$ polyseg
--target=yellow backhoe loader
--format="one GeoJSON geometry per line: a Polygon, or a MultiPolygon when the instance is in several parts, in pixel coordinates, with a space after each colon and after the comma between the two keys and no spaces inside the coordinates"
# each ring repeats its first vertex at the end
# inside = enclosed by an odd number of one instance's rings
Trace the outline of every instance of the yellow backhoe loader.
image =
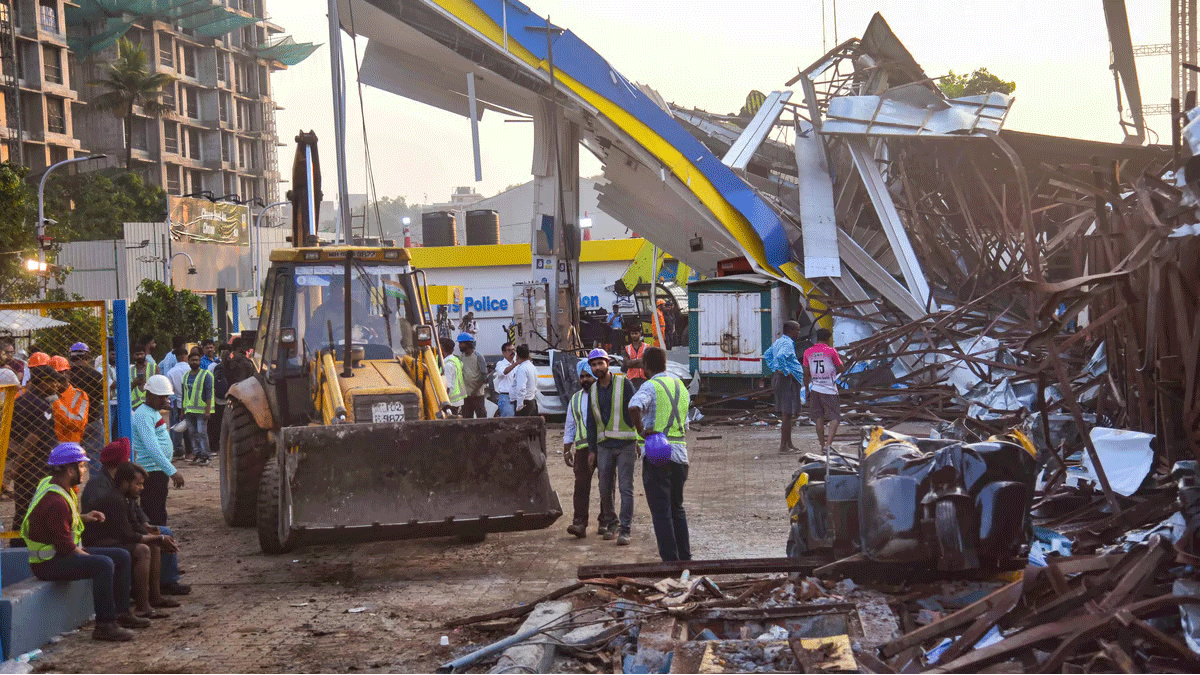
{"type": "Polygon", "coordinates": [[[490,532],[544,529],[563,512],[546,470],[545,426],[541,418],[465,420],[449,416],[448,396],[440,374],[440,360],[423,273],[413,269],[403,247],[317,246],[315,227],[320,176],[313,134],[300,134],[292,184],[294,248],[272,251],[252,360],[256,373],[230,387],[221,438],[221,499],[224,518],[230,526],[257,526],[262,550],[277,554],[306,543],[339,543],[452,535],[478,541],[490,532]]]}

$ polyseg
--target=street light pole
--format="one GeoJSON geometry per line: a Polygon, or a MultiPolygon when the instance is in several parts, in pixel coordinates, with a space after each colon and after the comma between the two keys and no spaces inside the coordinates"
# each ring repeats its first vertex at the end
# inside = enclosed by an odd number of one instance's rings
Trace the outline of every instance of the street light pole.
{"type": "MultiPolygon", "coordinates": [[[[45,264],[45,254],[44,241],[45,229],[44,206],[44,188],[47,178],[53,170],[63,165],[85,161],[106,158],[106,154],[96,154],[64,160],[49,166],[43,174],[39,183],[38,196],[38,212],[37,231],[39,264],[45,264]]],[[[45,283],[39,291],[39,299],[45,299],[45,283]]]]}
{"type": "Polygon", "coordinates": [[[173,259],[176,257],[181,255],[187,257],[189,264],[189,274],[195,273],[195,267],[194,262],[188,253],[180,251],[166,258],[167,273],[170,286],[174,291],[173,268],[173,259]]]}
{"type": "Polygon", "coordinates": [[[252,275],[254,286],[253,292],[255,296],[261,294],[261,276],[260,269],[261,247],[261,238],[260,234],[261,226],[261,219],[266,211],[273,208],[290,204],[290,201],[279,201],[264,205],[263,201],[259,198],[258,203],[262,208],[255,217],[255,224],[251,239],[253,253],[252,254],[253,262],[252,275]]]}

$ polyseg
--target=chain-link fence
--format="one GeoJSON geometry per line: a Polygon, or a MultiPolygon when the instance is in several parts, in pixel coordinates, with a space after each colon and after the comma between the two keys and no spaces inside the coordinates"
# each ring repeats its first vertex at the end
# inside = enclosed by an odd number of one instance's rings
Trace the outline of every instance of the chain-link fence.
{"type": "Polygon", "coordinates": [[[0,425],[4,438],[0,445],[0,467],[3,471],[3,494],[0,498],[0,515],[3,519],[3,537],[15,537],[38,482],[48,474],[46,462],[50,451],[58,442],[79,442],[93,460],[93,468],[98,468],[98,454],[109,436],[111,387],[116,372],[109,366],[107,316],[104,302],[70,302],[64,303],[0,304],[0,387],[15,381],[5,396],[13,399],[7,425],[0,425]]]}

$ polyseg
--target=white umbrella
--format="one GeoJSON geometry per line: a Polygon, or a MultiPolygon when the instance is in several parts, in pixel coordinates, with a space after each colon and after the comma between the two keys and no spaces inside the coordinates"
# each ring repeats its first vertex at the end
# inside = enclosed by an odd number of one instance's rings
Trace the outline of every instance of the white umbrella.
{"type": "Polygon", "coordinates": [[[0,310],[0,330],[12,333],[22,333],[31,331],[70,325],[69,323],[31,313],[12,310],[0,310]]]}

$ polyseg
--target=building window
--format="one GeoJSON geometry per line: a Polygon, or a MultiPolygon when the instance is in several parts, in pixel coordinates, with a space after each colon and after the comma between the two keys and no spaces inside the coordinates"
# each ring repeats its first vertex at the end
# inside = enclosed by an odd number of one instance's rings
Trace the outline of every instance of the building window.
{"type": "Polygon", "coordinates": [[[43,45],[44,79],[48,82],[59,84],[63,84],[64,80],[60,54],[58,49],[52,46],[47,45],[43,45]]]}
{"type": "Polygon", "coordinates": [[[179,91],[179,103],[180,113],[192,119],[199,119],[200,115],[198,99],[198,90],[191,87],[180,86],[179,91]]]}
{"type": "Polygon", "coordinates": [[[232,153],[231,148],[233,144],[233,136],[228,134],[222,134],[221,138],[222,160],[224,162],[230,162],[232,153]]]}
{"type": "Polygon", "coordinates": [[[255,128],[254,120],[252,116],[253,112],[250,102],[240,101],[237,103],[238,117],[237,129],[248,130],[255,128]]]}
{"type": "Polygon", "coordinates": [[[162,91],[161,102],[166,108],[173,112],[176,112],[176,94],[175,96],[176,86],[173,82],[163,87],[162,91]]]}
{"type": "Polygon", "coordinates": [[[180,44],[180,56],[179,61],[181,74],[193,78],[197,78],[196,50],[189,46],[180,44]]]}
{"type": "Polygon", "coordinates": [[[131,125],[132,131],[132,141],[131,145],[133,149],[147,151],[148,149],[148,137],[147,128],[148,120],[139,117],[135,117],[131,125]]]}
{"type": "Polygon", "coordinates": [[[189,179],[189,193],[199,192],[203,190],[203,181],[202,183],[203,176],[202,172],[198,170],[192,170],[187,172],[189,179]]]}
{"type": "Polygon", "coordinates": [[[48,96],[46,100],[47,110],[47,128],[50,132],[62,134],[66,134],[65,111],[65,106],[64,99],[55,97],[48,96]]]}
{"type": "Polygon", "coordinates": [[[65,147],[51,145],[49,146],[50,152],[50,163],[54,164],[68,160],[68,149],[65,147]]]}
{"type": "Polygon", "coordinates": [[[39,25],[42,30],[55,33],[59,32],[57,8],[54,4],[41,3],[39,6],[39,25]]]}
{"type": "Polygon", "coordinates": [[[160,65],[169,68],[174,68],[174,51],[172,38],[165,35],[160,38],[159,58],[160,65]]]}
{"type": "Polygon", "coordinates": [[[220,122],[224,123],[229,121],[229,104],[230,98],[228,94],[224,92],[219,92],[219,116],[220,122]]]}
{"type": "Polygon", "coordinates": [[[178,125],[172,122],[166,122],[164,125],[164,130],[165,152],[173,154],[179,154],[178,125]]]}
{"type": "Polygon", "coordinates": [[[181,185],[180,166],[166,164],[166,192],[177,194],[182,194],[181,185]]]}
{"type": "Polygon", "coordinates": [[[223,52],[216,52],[216,64],[217,78],[218,82],[225,82],[227,77],[226,56],[223,52]]]}
{"type": "Polygon", "coordinates": [[[199,131],[195,129],[186,129],[185,133],[187,143],[186,152],[186,156],[192,159],[201,160],[201,148],[199,131]]]}

